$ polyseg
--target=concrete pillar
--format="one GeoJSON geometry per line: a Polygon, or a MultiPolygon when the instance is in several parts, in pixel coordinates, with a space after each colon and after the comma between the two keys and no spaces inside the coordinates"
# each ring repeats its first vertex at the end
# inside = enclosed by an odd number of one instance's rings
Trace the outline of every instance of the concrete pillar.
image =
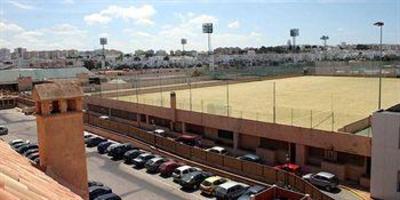
{"type": "Polygon", "coordinates": [[[82,106],[77,104],[82,102],[83,93],[80,87],[71,83],[68,84],[64,82],[60,83],[47,83],[36,85],[32,93],[32,96],[35,102],[37,110],[36,117],[38,137],[40,162],[40,166],[46,174],[53,178],[58,182],[68,188],[73,192],[79,195],[84,199],[89,199],[87,181],[88,183],[85,146],[83,138],[83,117],[82,106]],[[51,112],[55,108],[50,107],[52,102],[58,102],[58,107],[60,112],[51,112]],[[68,94],[68,102],[71,101],[70,108],[63,94],[68,94]]]}
{"type": "Polygon", "coordinates": [[[307,147],[305,145],[301,144],[296,144],[296,162],[299,166],[303,168],[306,165],[308,153],[307,151],[307,147]]]}
{"type": "Polygon", "coordinates": [[[145,115],[146,123],[147,124],[149,125],[150,124],[149,115],[145,115]]]}
{"type": "Polygon", "coordinates": [[[171,92],[170,95],[170,108],[172,109],[176,109],[176,93],[175,92],[171,92]]]}
{"type": "Polygon", "coordinates": [[[184,122],[182,122],[182,133],[185,134],[186,132],[186,123],[184,122]]]}
{"type": "Polygon", "coordinates": [[[240,133],[238,132],[234,132],[233,135],[233,149],[236,151],[238,148],[239,143],[239,139],[240,133]]]}

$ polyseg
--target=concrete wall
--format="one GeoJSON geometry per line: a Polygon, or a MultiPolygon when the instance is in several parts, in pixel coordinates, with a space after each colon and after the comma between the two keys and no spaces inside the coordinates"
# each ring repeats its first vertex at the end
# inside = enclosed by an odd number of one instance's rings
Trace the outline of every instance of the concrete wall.
{"type": "Polygon", "coordinates": [[[379,113],[374,113],[372,117],[372,131],[373,129],[372,150],[371,187],[371,197],[378,199],[400,199],[400,173],[400,113],[388,112],[381,112],[379,113]]]}

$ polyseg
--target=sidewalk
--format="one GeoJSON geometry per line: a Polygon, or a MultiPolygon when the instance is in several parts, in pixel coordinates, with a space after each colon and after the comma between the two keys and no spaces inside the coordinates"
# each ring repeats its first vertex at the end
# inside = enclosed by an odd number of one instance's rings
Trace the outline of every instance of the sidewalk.
{"type": "Polygon", "coordinates": [[[370,192],[369,191],[365,191],[360,189],[347,186],[342,185],[338,186],[342,189],[347,190],[354,194],[356,196],[361,200],[371,200],[370,196],[370,192]]]}

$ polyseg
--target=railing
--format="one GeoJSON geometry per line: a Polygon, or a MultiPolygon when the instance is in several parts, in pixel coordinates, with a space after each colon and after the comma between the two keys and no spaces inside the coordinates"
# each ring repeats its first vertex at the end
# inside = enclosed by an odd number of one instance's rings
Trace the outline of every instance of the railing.
{"type": "Polygon", "coordinates": [[[190,146],[176,142],[174,140],[149,133],[141,129],[135,127],[131,124],[117,121],[112,118],[106,120],[98,118],[98,115],[85,113],[84,120],[88,124],[117,132],[140,140],[148,144],[191,160],[210,166],[228,171],[239,175],[270,184],[275,184],[279,186],[290,186],[291,189],[299,192],[309,194],[312,199],[319,200],[334,200],[323,193],[315,187],[301,178],[293,174],[264,165],[246,161],[239,160],[235,158],[205,151],[199,148],[190,146]]]}

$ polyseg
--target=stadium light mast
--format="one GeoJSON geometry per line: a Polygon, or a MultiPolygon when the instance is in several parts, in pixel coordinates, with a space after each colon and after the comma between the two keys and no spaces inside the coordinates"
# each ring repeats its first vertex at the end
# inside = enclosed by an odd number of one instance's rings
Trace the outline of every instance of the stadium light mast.
{"type": "Polygon", "coordinates": [[[100,39],[100,45],[102,45],[102,55],[103,59],[101,68],[104,69],[105,67],[105,50],[104,46],[107,45],[107,38],[103,37],[101,38],[100,39]]]}
{"type": "Polygon", "coordinates": [[[377,22],[372,25],[377,26],[380,28],[380,46],[381,60],[381,64],[379,68],[379,90],[378,105],[378,109],[379,111],[382,107],[382,73],[383,55],[383,48],[382,44],[383,30],[384,22],[379,21],[377,22]]]}
{"type": "Polygon", "coordinates": [[[294,53],[296,50],[296,37],[299,36],[299,29],[297,28],[292,28],[294,29],[290,29],[290,37],[291,35],[293,42],[292,42],[294,53]]]}
{"type": "Polygon", "coordinates": [[[189,97],[190,111],[192,111],[192,91],[191,80],[191,76],[189,72],[188,73],[188,69],[185,64],[185,48],[184,48],[187,43],[187,39],[183,38],[181,40],[182,49],[183,63],[183,68],[184,68],[187,75],[187,82],[189,86],[189,97]]]}
{"type": "Polygon", "coordinates": [[[323,40],[324,48],[327,49],[327,40],[329,40],[329,36],[325,35],[324,35],[319,39],[323,40]]]}
{"type": "Polygon", "coordinates": [[[204,33],[208,35],[208,53],[211,58],[210,61],[210,67],[211,71],[214,71],[214,57],[211,47],[211,35],[213,32],[213,23],[205,23],[202,25],[203,33],[204,33]]]}

